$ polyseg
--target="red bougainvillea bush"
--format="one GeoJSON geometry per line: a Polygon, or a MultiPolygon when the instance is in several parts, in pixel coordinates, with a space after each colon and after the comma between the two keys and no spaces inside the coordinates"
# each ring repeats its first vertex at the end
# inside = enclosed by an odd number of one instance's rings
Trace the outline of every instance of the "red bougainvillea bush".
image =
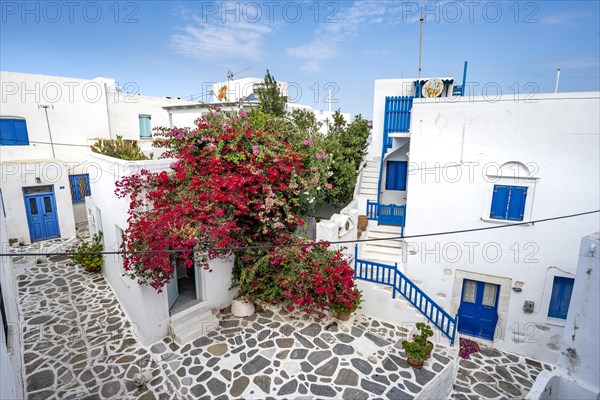
{"type": "Polygon", "coordinates": [[[240,295],[274,304],[288,301],[287,309],[291,311],[297,308],[303,310],[309,314],[314,313],[321,315],[327,311],[346,314],[356,311],[360,302],[361,295],[354,283],[353,270],[348,261],[340,251],[330,250],[327,242],[320,242],[300,246],[271,249],[267,251],[258,251],[244,255],[250,259],[258,253],[265,254],[256,261],[250,263],[241,273],[240,281],[241,285],[240,295]]]}
{"type": "MultiPolygon", "coordinates": [[[[156,174],[143,171],[139,174],[123,178],[117,185],[116,195],[130,199],[129,226],[124,236],[123,249],[141,251],[124,255],[125,272],[141,284],[148,284],[159,291],[172,277],[176,258],[180,258],[188,268],[198,264],[207,267],[209,259],[229,256],[231,252],[214,249],[259,245],[284,244],[295,241],[294,230],[304,224],[302,216],[325,198],[326,192],[332,186],[327,182],[330,159],[324,151],[306,140],[300,150],[294,150],[276,130],[265,130],[265,115],[255,110],[248,115],[243,111],[231,115],[215,111],[197,120],[195,129],[157,129],[163,138],[157,145],[166,149],[163,157],[176,158],[169,171],[156,174]],[[208,249],[194,255],[192,248],[208,249]],[[175,249],[184,251],[176,253],[163,252],[175,249]]],[[[273,287],[264,282],[279,282],[282,292],[271,295],[270,302],[288,299],[299,307],[311,311],[310,300],[325,299],[330,304],[350,304],[355,292],[351,268],[338,252],[326,250],[323,246],[301,247],[296,257],[290,257],[289,249],[267,253],[250,250],[237,251],[234,284],[241,284],[241,293],[267,300],[273,287]],[[320,257],[312,256],[310,249],[320,257]],[[309,280],[314,288],[308,289],[309,280]]],[[[317,310],[330,306],[316,305],[317,310]]]]}

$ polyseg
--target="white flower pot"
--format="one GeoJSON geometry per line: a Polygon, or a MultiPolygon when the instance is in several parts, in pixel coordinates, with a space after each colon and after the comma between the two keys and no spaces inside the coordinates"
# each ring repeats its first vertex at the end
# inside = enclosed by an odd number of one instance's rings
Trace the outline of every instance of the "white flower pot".
{"type": "Polygon", "coordinates": [[[254,304],[245,300],[233,300],[231,306],[231,313],[236,317],[246,317],[250,316],[255,313],[255,308],[254,304]]]}

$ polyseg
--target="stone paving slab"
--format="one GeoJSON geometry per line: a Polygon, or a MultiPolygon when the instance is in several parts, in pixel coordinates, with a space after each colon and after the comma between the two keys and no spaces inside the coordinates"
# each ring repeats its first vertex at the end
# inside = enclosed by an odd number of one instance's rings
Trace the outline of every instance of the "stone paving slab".
{"type": "Polygon", "coordinates": [[[381,398],[393,400],[414,398],[421,392],[423,387],[451,362],[450,350],[439,345],[422,370],[415,370],[408,366],[399,342],[407,337],[406,329],[362,316],[346,327],[331,319],[318,321],[305,314],[268,309],[247,318],[235,318],[226,310],[222,310],[219,329],[180,348],[168,337],[151,346],[151,351],[158,358],[162,368],[184,397],[191,399],[281,399],[304,398],[361,399],[381,398]]]}
{"type": "Polygon", "coordinates": [[[83,269],[69,265],[65,257],[51,256],[39,265],[33,259],[23,268],[24,272],[17,277],[21,311],[26,392],[29,400],[46,399],[179,399],[175,391],[154,362],[148,351],[137,342],[134,332],[111,289],[100,274],[87,273],[83,269]],[[151,370],[153,378],[147,388],[137,388],[131,378],[140,371],[140,367],[151,370]]]}
{"type": "Polygon", "coordinates": [[[503,352],[496,349],[480,345],[480,352],[472,354],[468,360],[461,359],[452,395],[452,399],[463,400],[496,399],[522,399],[527,395],[536,378],[543,369],[550,370],[550,366],[518,355],[503,352]]]}

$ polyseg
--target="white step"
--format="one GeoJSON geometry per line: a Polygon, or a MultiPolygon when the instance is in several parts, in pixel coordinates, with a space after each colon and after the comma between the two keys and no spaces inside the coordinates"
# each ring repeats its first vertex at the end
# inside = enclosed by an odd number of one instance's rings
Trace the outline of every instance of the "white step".
{"type": "Polygon", "coordinates": [[[376,189],[368,188],[361,188],[361,190],[360,194],[363,195],[372,195],[376,196],[377,195],[377,191],[376,189]]]}
{"type": "Polygon", "coordinates": [[[400,235],[401,231],[401,227],[397,226],[389,225],[375,225],[377,226],[369,227],[369,234],[378,235],[377,237],[385,237],[385,235],[389,236],[390,237],[395,237],[400,235]]]}
{"type": "Polygon", "coordinates": [[[377,182],[363,182],[361,186],[361,189],[372,189],[377,190],[378,186],[377,182]]]}
{"type": "Polygon", "coordinates": [[[375,246],[371,246],[369,242],[367,242],[364,248],[364,255],[371,255],[392,256],[392,257],[401,256],[402,251],[398,248],[386,247],[375,246]]]}
{"type": "Polygon", "coordinates": [[[215,329],[219,326],[219,321],[214,315],[211,310],[198,305],[198,306],[191,307],[176,314],[172,317],[169,326],[169,330],[172,337],[177,344],[183,345],[200,337],[215,329]]]}
{"type": "Polygon", "coordinates": [[[382,256],[378,255],[369,255],[365,254],[360,258],[364,260],[390,265],[392,265],[392,267],[395,263],[399,263],[399,265],[401,261],[401,257],[382,256]]]}
{"type": "MultiPolygon", "coordinates": [[[[376,248],[382,247],[385,248],[394,248],[399,250],[400,251],[402,247],[402,242],[399,240],[378,240],[376,241],[366,242],[366,245],[375,247],[376,248]]],[[[370,237],[371,240],[374,237],[370,237]]]]}
{"type": "Polygon", "coordinates": [[[372,182],[377,183],[378,181],[378,177],[376,176],[363,176],[363,180],[362,181],[363,183],[368,182],[372,182]]]}

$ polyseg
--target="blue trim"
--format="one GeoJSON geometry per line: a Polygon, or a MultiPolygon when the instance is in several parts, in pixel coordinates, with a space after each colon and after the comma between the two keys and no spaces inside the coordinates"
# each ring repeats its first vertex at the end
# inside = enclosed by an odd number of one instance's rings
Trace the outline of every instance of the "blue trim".
{"type": "Polygon", "coordinates": [[[72,197],[72,203],[80,203],[85,201],[85,197],[91,195],[91,189],[90,185],[89,174],[76,174],[72,175],[69,175],[69,179],[72,197]],[[85,179],[86,192],[82,193],[81,189],[82,189],[79,183],[79,178],[84,177],[85,179]]]}
{"type": "Polygon", "coordinates": [[[22,146],[29,145],[28,133],[25,119],[5,118],[0,118],[0,146],[22,146]]]}
{"type": "Polygon", "coordinates": [[[6,215],[4,202],[3,197],[2,190],[0,187],[0,205],[2,208],[3,215],[6,219],[6,215]]]}
{"type": "Polygon", "coordinates": [[[574,284],[574,279],[572,278],[555,276],[554,278],[551,299],[549,306],[548,316],[555,318],[566,319],[567,317],[569,307],[574,284]]]}
{"type": "Polygon", "coordinates": [[[452,317],[414,283],[399,270],[396,263],[394,266],[376,262],[358,259],[358,245],[355,245],[355,262],[354,275],[356,279],[367,281],[392,287],[394,299],[397,291],[448,338],[453,346],[455,340],[458,316],[452,317]]]}
{"type": "Polygon", "coordinates": [[[494,185],[490,214],[491,219],[518,221],[523,221],[528,187],[518,186],[494,185]]]}

